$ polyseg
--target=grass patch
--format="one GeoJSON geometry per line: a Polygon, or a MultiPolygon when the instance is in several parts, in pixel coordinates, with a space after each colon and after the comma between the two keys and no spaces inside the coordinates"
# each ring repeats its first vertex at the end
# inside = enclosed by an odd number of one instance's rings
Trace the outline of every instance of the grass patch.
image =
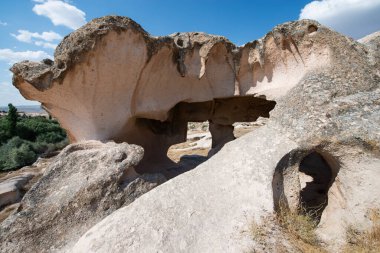
{"type": "MultiPolygon", "coordinates": [[[[274,235],[270,232],[275,226],[275,229],[280,229],[284,238],[290,245],[289,250],[286,248],[285,243],[281,242],[281,239],[277,242],[275,247],[282,250],[284,252],[298,252],[317,253],[328,252],[321,244],[315,232],[318,222],[313,217],[313,216],[304,212],[293,212],[286,208],[281,208],[274,217],[266,217],[260,225],[255,222],[251,223],[249,232],[252,239],[260,245],[267,245],[269,237],[274,235]]],[[[360,231],[351,226],[347,231],[347,243],[337,252],[348,253],[376,253],[380,252],[380,209],[373,209],[368,211],[368,216],[372,223],[372,225],[367,231],[360,231]]],[[[257,252],[254,248],[249,252],[257,252]]]]}
{"type": "MultiPolygon", "coordinates": [[[[318,223],[311,215],[307,215],[296,212],[293,212],[286,208],[281,208],[274,216],[265,218],[260,225],[255,222],[252,222],[249,229],[250,235],[259,245],[268,245],[268,239],[272,236],[277,236],[275,245],[271,246],[278,252],[298,252],[323,253],[328,251],[323,249],[315,232],[315,229],[318,223]],[[272,230],[277,230],[282,231],[278,234],[274,235],[272,230]],[[280,236],[284,238],[277,238],[280,236]]],[[[251,252],[255,252],[257,251],[252,249],[251,252]]]]}
{"type": "Polygon", "coordinates": [[[371,220],[372,224],[371,228],[366,231],[361,232],[351,227],[347,230],[347,239],[348,243],[345,247],[343,252],[348,253],[376,253],[380,252],[380,209],[373,209],[368,212],[370,220],[371,220]]]}
{"type": "Polygon", "coordinates": [[[326,252],[322,247],[318,238],[315,232],[315,230],[318,224],[317,220],[313,218],[313,215],[304,211],[302,212],[292,211],[284,207],[280,207],[280,209],[277,213],[276,217],[276,221],[283,230],[285,234],[291,245],[297,249],[302,252],[306,252],[317,253],[326,252]]]}
{"type": "Polygon", "coordinates": [[[249,233],[252,238],[255,239],[256,242],[260,243],[264,243],[268,234],[267,229],[268,231],[267,225],[267,221],[270,219],[266,219],[262,224],[259,224],[255,222],[252,222],[249,228],[249,233]]]}

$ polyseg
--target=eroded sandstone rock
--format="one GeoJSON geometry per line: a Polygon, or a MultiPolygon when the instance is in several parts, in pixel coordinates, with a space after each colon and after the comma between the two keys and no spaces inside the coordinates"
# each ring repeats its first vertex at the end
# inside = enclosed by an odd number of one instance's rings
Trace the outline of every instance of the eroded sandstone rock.
{"type": "Polygon", "coordinates": [[[46,168],[54,158],[39,158],[35,163],[30,166],[26,166],[16,171],[12,171],[4,175],[0,179],[0,223],[5,219],[11,214],[15,212],[17,208],[19,203],[24,195],[41,177],[43,173],[46,168]]]}
{"type": "MultiPolygon", "coordinates": [[[[263,85],[257,84],[253,89],[272,87],[264,92],[278,95],[276,105],[267,124],[255,131],[225,145],[221,151],[195,169],[175,178],[146,194],[127,207],[121,208],[100,222],[81,237],[72,250],[74,252],[124,252],[155,252],[159,250],[163,252],[241,252],[261,249],[261,242],[248,233],[252,220],[261,223],[266,222],[265,218],[276,212],[279,204],[284,204],[284,208],[297,210],[301,207],[307,210],[316,210],[314,204],[322,208],[314,217],[320,221],[316,231],[328,251],[335,252],[346,242],[346,231],[351,227],[361,230],[369,227],[370,221],[367,215],[369,210],[380,208],[380,187],[378,179],[380,175],[380,132],[380,77],[369,48],[365,45],[315,24],[311,26],[308,20],[278,26],[264,41],[278,41],[277,46],[270,49],[270,44],[261,52],[278,57],[289,54],[289,46],[298,45],[293,60],[280,71],[278,66],[271,68],[263,63],[269,73],[273,74],[272,79],[263,85]],[[296,66],[302,65],[302,59],[315,54],[316,59],[321,56],[320,68],[309,69],[300,67],[301,77],[295,79],[296,66]],[[281,95],[275,92],[275,83],[284,88],[281,95]],[[282,81],[276,79],[279,74],[282,81]],[[305,22],[309,25],[303,29],[305,22]]],[[[262,252],[274,251],[274,246],[296,252],[300,250],[286,241],[284,231],[276,230],[273,234],[279,236],[265,238],[269,248],[264,248],[262,252]]],[[[262,59],[258,53],[255,59],[262,59]]],[[[253,60],[256,51],[251,54],[253,60]]],[[[253,77],[261,76],[256,73],[253,77]]]]}
{"type": "MultiPolygon", "coordinates": [[[[330,250],[335,250],[345,242],[346,231],[349,227],[366,228],[370,223],[366,214],[367,210],[380,207],[379,167],[380,83],[377,52],[378,40],[372,37],[362,44],[328,29],[313,21],[307,20],[286,23],[276,27],[262,39],[237,48],[225,38],[201,33],[180,33],[158,38],[150,37],[143,29],[128,18],[106,17],[91,22],[66,38],[57,49],[54,62],[48,61],[41,63],[22,62],[13,66],[14,83],[25,97],[41,101],[69,132],[72,140],[90,139],[124,141],[141,145],[147,151],[144,160],[139,163],[140,171],[154,171],[168,163],[165,159],[168,146],[185,140],[187,121],[208,120],[214,124],[213,146],[217,147],[232,139],[230,126],[235,122],[265,116],[275,107],[267,124],[255,131],[225,145],[220,152],[195,169],[179,176],[145,194],[129,205],[116,211],[91,228],[71,247],[79,233],[75,235],[65,249],[70,252],[241,252],[256,248],[260,243],[246,233],[252,219],[262,223],[265,217],[276,212],[281,201],[287,208],[313,210],[315,203],[323,207],[316,217],[320,221],[317,232],[330,250]]],[[[278,241],[280,247],[291,248],[287,241],[278,241]]]]}
{"type": "MultiPolygon", "coordinates": [[[[283,24],[275,28],[263,38],[238,47],[223,37],[201,33],[178,33],[162,37],[152,37],[130,18],[111,16],[96,19],[66,37],[56,49],[54,62],[49,59],[39,63],[25,61],[14,65],[11,70],[14,74],[13,82],[25,98],[40,101],[49,113],[58,119],[60,123],[67,131],[72,141],[87,140],[111,140],[138,144],[146,150],[143,160],[137,169],[141,172],[146,171],[157,171],[172,164],[165,154],[171,145],[186,141],[186,123],[191,120],[198,121],[210,120],[221,128],[228,129],[235,121],[255,121],[259,116],[268,117],[275,104],[272,100],[278,99],[299,82],[306,73],[321,68],[329,67],[331,63],[331,49],[325,46],[325,33],[330,33],[326,28],[311,20],[305,20],[283,24]],[[187,113],[180,109],[187,103],[188,117],[181,117],[187,113]]],[[[213,147],[221,147],[227,141],[232,139],[229,132],[226,136],[213,138],[213,147]]]]}
{"type": "Polygon", "coordinates": [[[165,181],[164,177],[160,174],[139,175],[133,170],[143,156],[143,151],[141,147],[124,143],[118,144],[111,142],[105,144],[97,141],[89,141],[70,145],[64,149],[46,170],[42,178],[27,192],[18,208],[18,212],[12,215],[0,224],[0,252],[54,252],[61,251],[72,244],[87,230],[113,211],[132,202],[141,195],[165,181]]]}

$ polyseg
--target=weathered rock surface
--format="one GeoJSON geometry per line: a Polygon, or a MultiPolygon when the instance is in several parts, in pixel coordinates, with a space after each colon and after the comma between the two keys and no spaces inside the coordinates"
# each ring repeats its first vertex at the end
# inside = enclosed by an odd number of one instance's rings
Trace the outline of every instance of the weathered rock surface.
{"type": "Polygon", "coordinates": [[[111,142],[103,144],[97,141],[89,141],[70,145],[63,150],[46,170],[43,176],[24,197],[17,213],[7,218],[0,226],[0,252],[54,252],[63,250],[78,239],[84,232],[103,218],[117,209],[132,202],[141,195],[166,180],[161,174],[139,175],[134,171],[134,166],[142,159],[143,151],[141,147],[124,143],[116,144],[111,142]]]}
{"type": "Polygon", "coordinates": [[[162,37],[152,37],[130,18],[109,16],[94,20],[66,37],[56,49],[54,61],[46,60],[40,63],[26,62],[15,64],[12,68],[14,75],[13,83],[27,99],[40,101],[49,113],[58,119],[61,124],[67,131],[72,141],[90,139],[124,141],[142,146],[145,151],[144,159],[139,165],[138,171],[156,171],[173,163],[165,156],[170,145],[186,141],[186,126],[189,121],[209,121],[213,128],[213,147],[219,148],[232,139],[232,123],[239,121],[255,121],[259,116],[268,117],[275,104],[273,101],[283,95],[299,82],[307,72],[331,65],[331,50],[326,46],[325,35],[332,32],[316,22],[309,20],[286,23],[275,28],[262,39],[250,42],[241,47],[235,46],[224,37],[199,33],[178,33],[162,37]]]}
{"type": "Polygon", "coordinates": [[[327,248],[334,251],[346,240],[346,230],[351,226],[362,230],[370,224],[367,211],[373,208],[380,208],[380,184],[378,180],[380,173],[380,76],[366,46],[318,25],[302,27],[310,21],[300,21],[279,26],[266,38],[280,36],[288,40],[264,53],[277,55],[279,60],[290,52],[291,40],[299,47],[294,52],[300,56],[279,72],[273,67],[273,79],[265,87],[285,87],[282,94],[276,97],[277,104],[267,125],[228,144],[217,154],[193,170],[176,177],[144,195],[129,206],[117,210],[84,234],[71,251],[82,252],[241,252],[257,247],[259,243],[242,231],[247,231],[252,219],[259,221],[276,211],[281,202],[291,209],[296,209],[301,206],[308,210],[314,210],[320,222],[317,231],[327,248]],[[290,86],[286,68],[292,69],[303,64],[302,59],[309,54],[316,54],[321,57],[320,68],[299,70],[300,76],[290,86]],[[298,33],[304,40],[299,41],[298,33]]]}
{"type": "Polygon", "coordinates": [[[54,158],[54,156],[51,157],[47,158],[38,158],[36,162],[29,166],[26,166],[15,171],[10,171],[7,173],[2,173],[1,177],[0,178],[0,185],[6,182],[12,181],[16,182],[20,182],[17,184],[19,189],[25,191],[29,190],[34,183],[41,177],[45,170],[54,158]]]}
{"type": "Polygon", "coordinates": [[[380,31],[378,31],[363,38],[357,41],[367,46],[369,60],[371,64],[373,64],[378,70],[378,75],[380,75],[380,31]]]}
{"type": "Polygon", "coordinates": [[[3,173],[0,178],[0,222],[1,222],[17,210],[18,204],[21,200],[24,195],[39,179],[42,175],[47,166],[48,166],[53,158],[39,158],[35,163],[30,166],[26,166],[16,171],[12,171],[7,173],[8,174],[3,173]]]}
{"type": "Polygon", "coordinates": [[[0,183],[0,207],[4,207],[4,206],[18,202],[19,202],[23,194],[21,192],[23,187],[34,175],[25,173],[25,174],[14,177],[4,181],[0,183]]]}
{"type": "MultiPolygon", "coordinates": [[[[25,243],[46,251],[62,250],[73,252],[240,252],[258,248],[260,243],[246,233],[252,220],[263,223],[263,218],[277,211],[280,203],[293,210],[300,208],[314,212],[319,223],[317,232],[329,250],[335,250],[346,240],[345,233],[350,226],[364,230],[370,223],[365,213],[372,208],[380,208],[380,146],[380,80],[378,51],[379,41],[376,34],[358,42],[330,30],[313,21],[307,20],[286,23],[276,27],[262,39],[237,48],[223,37],[197,33],[180,33],[158,38],[151,37],[138,25],[129,19],[120,17],[105,17],[91,22],[64,39],[55,53],[55,60],[40,63],[22,62],[13,66],[14,84],[26,98],[38,100],[57,118],[68,131],[72,140],[90,139],[124,141],[141,145],[145,150],[144,160],[139,163],[142,153],[130,151],[121,160],[133,159],[126,167],[139,165],[139,171],[157,171],[169,162],[166,157],[167,148],[171,145],[186,140],[187,121],[209,121],[213,145],[216,150],[226,144],[221,151],[195,169],[180,175],[148,192],[129,205],[112,212],[122,205],[112,196],[129,196],[115,188],[123,174],[109,148],[100,152],[109,158],[92,161],[86,154],[79,171],[63,164],[65,172],[60,184],[66,183],[64,189],[46,197],[35,209],[24,209],[18,214],[7,219],[0,229],[4,249],[18,249],[16,243],[9,240],[18,235],[25,237],[25,243]],[[49,206],[65,211],[63,215],[52,216],[54,227],[46,229],[58,242],[46,241],[46,234],[39,236],[39,224],[28,222],[28,213],[49,210],[49,206]],[[271,110],[271,117],[265,126],[232,142],[233,123],[239,121],[254,121],[260,116],[268,117],[271,110]],[[119,203],[92,220],[91,209],[105,210],[114,202],[119,203]],[[37,239],[33,239],[20,224],[31,226],[37,239]],[[75,214],[68,216],[72,203],[77,205],[75,214]],[[66,231],[55,229],[63,224],[73,230],[66,231]],[[81,184],[89,177],[89,190],[81,184]],[[74,242],[84,231],[95,223],[79,240],[74,242]],[[72,202],[67,201],[65,196],[72,196],[72,202]],[[110,215],[97,223],[106,213],[110,215]]],[[[34,197],[45,184],[54,185],[57,190],[63,187],[47,177],[61,171],[52,169],[25,197],[24,206],[39,200],[34,197]]],[[[280,246],[293,250],[290,245],[280,241],[280,246]]],[[[131,144],[127,149],[141,150],[131,144]]]]}

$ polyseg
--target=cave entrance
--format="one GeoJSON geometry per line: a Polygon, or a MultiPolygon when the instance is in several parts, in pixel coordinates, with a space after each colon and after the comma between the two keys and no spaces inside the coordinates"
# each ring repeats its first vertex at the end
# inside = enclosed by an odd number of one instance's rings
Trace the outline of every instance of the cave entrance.
{"type": "Polygon", "coordinates": [[[276,212],[280,212],[287,211],[296,212],[302,215],[306,215],[314,219],[318,224],[321,218],[323,212],[328,204],[328,193],[337,176],[339,169],[339,163],[330,155],[323,152],[315,151],[295,150],[284,156],[277,165],[275,171],[272,182],[274,205],[276,212]]]}
{"type": "Polygon", "coordinates": [[[322,154],[314,151],[302,159],[299,166],[301,188],[299,200],[300,212],[304,214],[307,214],[312,217],[319,222],[323,212],[326,207],[328,203],[328,192],[331,186],[334,181],[337,174],[335,170],[331,167],[325,159],[322,154]]]}
{"type": "MultiPolygon", "coordinates": [[[[137,169],[138,173],[153,172],[161,172],[165,174],[170,178],[184,171],[178,168],[180,157],[172,160],[167,157],[171,155],[169,148],[173,145],[180,143],[186,143],[188,140],[188,132],[193,124],[207,124],[211,141],[211,147],[204,160],[218,152],[226,143],[235,139],[234,130],[234,122],[254,122],[260,117],[268,118],[270,111],[274,108],[276,103],[261,97],[245,96],[240,97],[235,97],[216,99],[211,101],[199,102],[181,102],[175,105],[168,113],[168,117],[166,121],[161,121],[143,118],[136,118],[136,126],[139,130],[139,135],[143,134],[146,138],[143,140],[135,139],[134,143],[142,146],[145,150],[145,154],[143,160],[139,165],[137,169]],[[178,172],[174,172],[177,168],[178,172]]],[[[138,135],[135,132],[131,138],[132,139],[138,135]]]]}

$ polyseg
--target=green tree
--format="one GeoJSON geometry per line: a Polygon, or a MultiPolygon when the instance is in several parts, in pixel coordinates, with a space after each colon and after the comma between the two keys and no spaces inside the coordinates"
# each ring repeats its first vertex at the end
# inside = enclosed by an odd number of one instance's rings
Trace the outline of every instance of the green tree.
{"type": "Polygon", "coordinates": [[[43,156],[60,149],[64,148],[68,143],[65,131],[60,127],[58,122],[42,116],[30,117],[32,116],[22,116],[18,115],[17,110],[11,103],[9,106],[9,113],[5,116],[0,116],[0,170],[11,170],[20,168],[26,165],[32,164],[39,156],[43,156]]]}
{"type": "Polygon", "coordinates": [[[16,128],[17,124],[18,116],[17,108],[15,107],[10,103],[9,105],[8,103],[8,113],[6,119],[7,117],[8,125],[8,130],[11,137],[12,135],[12,137],[16,135],[16,128]]]}
{"type": "Polygon", "coordinates": [[[37,155],[31,148],[27,143],[23,143],[19,148],[16,148],[12,150],[9,154],[8,161],[8,166],[12,169],[18,168],[31,164],[37,159],[37,155]]]}
{"type": "Polygon", "coordinates": [[[7,141],[10,137],[8,129],[8,121],[5,117],[1,117],[0,115],[0,148],[2,144],[7,142],[7,141]]]}

